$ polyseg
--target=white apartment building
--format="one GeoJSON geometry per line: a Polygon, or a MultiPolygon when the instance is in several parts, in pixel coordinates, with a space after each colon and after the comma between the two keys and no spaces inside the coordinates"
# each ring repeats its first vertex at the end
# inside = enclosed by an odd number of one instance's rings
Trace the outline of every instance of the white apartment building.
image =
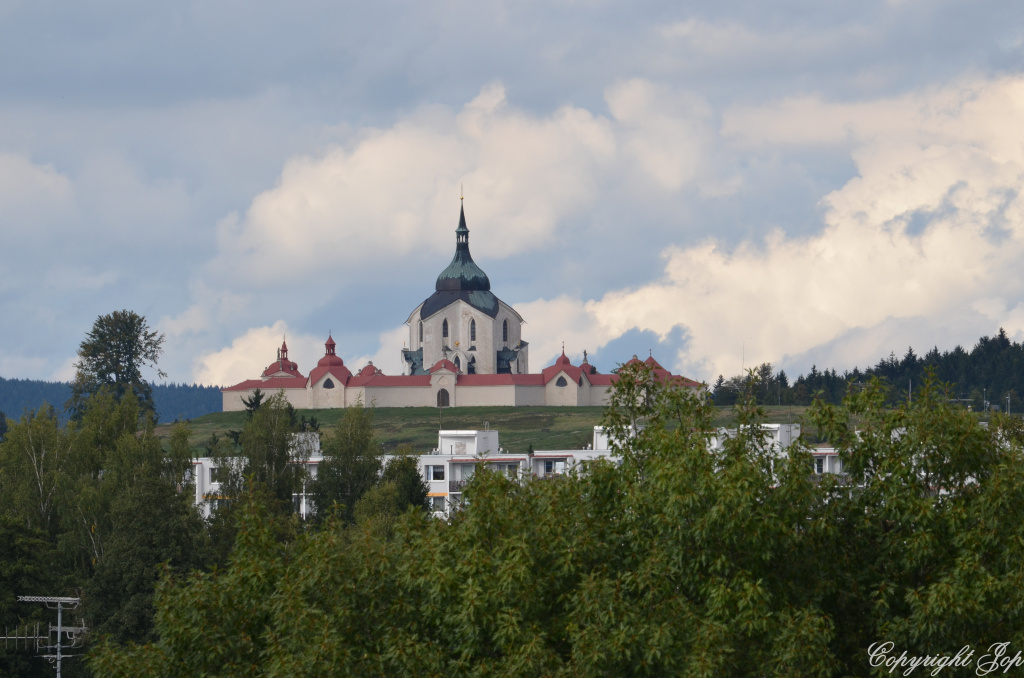
{"type": "MultiPolygon", "coordinates": [[[[443,518],[462,505],[464,488],[479,468],[486,468],[520,479],[556,476],[570,472],[588,462],[603,458],[617,463],[619,458],[604,427],[594,426],[592,445],[585,449],[535,451],[530,453],[507,453],[500,447],[498,430],[441,430],[438,434],[438,446],[429,453],[418,456],[421,473],[427,485],[433,515],[443,518]]],[[[205,517],[209,517],[221,499],[222,470],[216,460],[206,457],[194,460],[195,500],[205,517]]],[[[306,464],[309,478],[315,478],[322,457],[317,433],[295,434],[296,463],[306,464]]],[[[763,429],[767,439],[780,456],[785,456],[787,448],[800,437],[800,424],[764,424],[763,429]]],[[[835,448],[819,447],[814,449],[814,474],[842,473],[841,463],[835,448]]],[[[736,435],[736,429],[717,429],[709,439],[709,449],[720,449],[726,439],[736,435]]],[[[313,509],[306,491],[294,495],[295,509],[304,519],[313,509]]],[[[395,455],[383,455],[385,464],[395,455]]]]}

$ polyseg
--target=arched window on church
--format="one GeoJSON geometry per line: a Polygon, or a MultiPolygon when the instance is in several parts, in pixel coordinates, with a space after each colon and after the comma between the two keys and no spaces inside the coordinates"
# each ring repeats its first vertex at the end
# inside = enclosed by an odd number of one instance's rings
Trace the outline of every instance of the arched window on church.
{"type": "Polygon", "coordinates": [[[323,387],[325,389],[331,389],[335,388],[335,385],[333,381],[329,378],[324,382],[323,387]]]}
{"type": "Polygon", "coordinates": [[[450,397],[448,391],[445,389],[440,389],[437,393],[437,407],[446,407],[450,406],[450,397]]]}
{"type": "Polygon", "coordinates": [[[559,377],[556,382],[556,386],[560,387],[564,387],[567,386],[567,381],[564,376],[559,376],[559,377]]]}
{"type": "Polygon", "coordinates": [[[442,338],[449,338],[449,327],[447,319],[444,318],[442,328],[442,338]]]}
{"type": "Polygon", "coordinates": [[[455,356],[454,360],[454,364],[457,370],[457,371],[461,372],[462,368],[461,363],[459,356],[455,356]]]}
{"type": "Polygon", "coordinates": [[[422,343],[423,341],[423,324],[420,320],[418,329],[419,335],[419,342],[422,343]]]}
{"type": "Polygon", "coordinates": [[[476,325],[475,320],[471,320],[470,331],[470,341],[475,343],[476,339],[476,325]]]}
{"type": "Polygon", "coordinates": [[[503,337],[503,342],[507,343],[508,341],[508,324],[507,319],[503,321],[503,331],[502,329],[503,337]]]}

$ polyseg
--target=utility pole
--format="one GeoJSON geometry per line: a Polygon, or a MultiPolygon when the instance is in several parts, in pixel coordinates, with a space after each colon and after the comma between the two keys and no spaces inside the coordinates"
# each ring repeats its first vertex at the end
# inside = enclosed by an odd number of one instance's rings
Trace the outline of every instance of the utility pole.
{"type": "Polygon", "coordinates": [[[37,648],[39,642],[45,638],[47,645],[42,645],[40,649],[49,650],[55,650],[55,654],[47,654],[41,655],[55,664],[57,678],[60,678],[63,658],[77,655],[64,655],[63,634],[67,634],[70,643],[69,648],[78,648],[87,629],[83,626],[75,627],[64,627],[62,618],[65,605],[70,609],[76,609],[80,603],[80,598],[73,597],[17,596],[18,602],[33,602],[45,604],[48,609],[57,609],[57,627],[50,626],[50,633],[56,631],[56,641],[55,645],[49,645],[49,636],[37,636],[37,648]]]}

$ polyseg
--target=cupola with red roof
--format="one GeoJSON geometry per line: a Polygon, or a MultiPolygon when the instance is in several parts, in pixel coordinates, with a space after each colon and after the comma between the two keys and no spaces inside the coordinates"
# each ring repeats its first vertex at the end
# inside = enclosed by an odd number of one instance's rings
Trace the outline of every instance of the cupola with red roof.
{"type": "Polygon", "coordinates": [[[288,349],[286,341],[283,340],[281,347],[277,350],[277,360],[269,365],[264,371],[261,376],[265,379],[276,375],[281,376],[304,377],[298,370],[298,365],[288,359],[288,349]]]}
{"type": "Polygon", "coordinates": [[[325,344],[325,354],[318,362],[318,367],[344,366],[343,360],[338,356],[336,354],[336,344],[330,334],[325,344]]]}

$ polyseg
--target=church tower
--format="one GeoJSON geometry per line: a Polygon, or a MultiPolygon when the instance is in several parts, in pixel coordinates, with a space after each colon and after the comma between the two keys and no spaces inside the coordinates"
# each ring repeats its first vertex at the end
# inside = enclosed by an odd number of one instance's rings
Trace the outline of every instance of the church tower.
{"type": "Polygon", "coordinates": [[[462,207],[456,234],[456,247],[453,259],[437,278],[434,293],[412,312],[406,322],[409,327],[409,348],[401,351],[406,374],[425,374],[439,360],[450,360],[462,374],[528,373],[527,344],[521,337],[522,317],[510,306],[498,299],[490,290],[490,279],[473,260],[469,248],[469,232],[462,207]]]}

